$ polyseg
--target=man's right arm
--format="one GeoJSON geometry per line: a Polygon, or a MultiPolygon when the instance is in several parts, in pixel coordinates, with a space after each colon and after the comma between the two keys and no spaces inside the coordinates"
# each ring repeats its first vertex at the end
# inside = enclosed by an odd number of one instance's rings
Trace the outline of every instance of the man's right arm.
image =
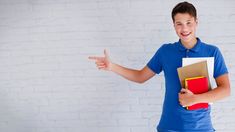
{"type": "Polygon", "coordinates": [[[139,83],[143,83],[154,76],[156,74],[146,66],[140,70],[131,69],[121,66],[117,64],[112,63],[111,66],[111,72],[112,70],[115,74],[116,73],[129,80],[132,81],[139,83]]]}
{"type": "Polygon", "coordinates": [[[133,81],[138,83],[142,83],[146,81],[155,75],[155,73],[146,66],[140,70],[130,69],[117,64],[111,62],[109,58],[109,56],[106,51],[105,49],[104,52],[104,57],[100,57],[92,56],[88,58],[96,61],[95,62],[97,66],[98,69],[107,70],[107,71],[111,71],[131,81],[133,81]]]}

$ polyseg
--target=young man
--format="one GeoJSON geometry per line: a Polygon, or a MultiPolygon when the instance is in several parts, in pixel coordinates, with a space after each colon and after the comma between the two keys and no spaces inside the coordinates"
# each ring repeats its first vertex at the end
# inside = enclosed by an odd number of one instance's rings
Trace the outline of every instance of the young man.
{"type": "Polygon", "coordinates": [[[144,68],[140,70],[129,69],[114,63],[110,61],[109,57],[106,51],[104,51],[104,57],[89,57],[90,59],[94,59],[98,68],[105,70],[112,71],[122,76],[127,79],[135,82],[142,83],[154,76],[157,72],[158,75],[162,70],[164,73],[166,90],[161,119],[157,127],[158,132],[210,132],[215,131],[212,125],[211,120],[210,114],[211,108],[206,109],[202,109],[190,111],[181,106],[190,106],[194,104],[203,102],[205,103],[214,102],[230,95],[230,85],[229,81],[228,72],[223,58],[218,48],[214,46],[204,43],[195,35],[198,22],[197,15],[195,7],[191,4],[187,2],[183,2],[178,4],[173,8],[172,13],[172,17],[175,30],[179,38],[178,42],[166,44],[162,45],[144,68]],[[182,67],[182,58],[186,57],[214,57],[214,77],[217,83],[217,87],[210,91],[202,94],[194,94],[190,91],[182,88],[181,87],[177,72],[177,68],[182,67]]]}

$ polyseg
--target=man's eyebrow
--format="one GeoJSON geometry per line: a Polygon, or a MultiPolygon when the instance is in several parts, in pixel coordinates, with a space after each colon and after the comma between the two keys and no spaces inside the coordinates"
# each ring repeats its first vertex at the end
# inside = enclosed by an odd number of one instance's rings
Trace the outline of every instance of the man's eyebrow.
{"type": "Polygon", "coordinates": [[[177,23],[177,24],[182,22],[179,21],[174,22],[177,23]]]}

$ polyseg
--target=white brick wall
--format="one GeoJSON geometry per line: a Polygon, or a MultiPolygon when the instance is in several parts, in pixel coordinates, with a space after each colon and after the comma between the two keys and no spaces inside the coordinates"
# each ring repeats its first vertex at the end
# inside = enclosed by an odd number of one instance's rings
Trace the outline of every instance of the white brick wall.
{"type": "MultiPolygon", "coordinates": [[[[178,40],[173,28],[170,14],[171,8],[180,1],[164,0],[19,0],[0,0],[0,132],[7,132],[154,132],[160,116],[164,90],[164,80],[162,75],[157,76],[143,84],[136,84],[126,80],[112,73],[97,70],[93,62],[86,59],[90,55],[102,55],[104,47],[109,50],[112,60],[127,67],[136,68],[141,68],[145,65],[162,43],[169,42],[174,42],[178,40]]],[[[214,126],[219,132],[235,132],[235,97],[233,88],[235,81],[235,61],[235,23],[235,1],[231,0],[205,0],[203,1],[191,1],[198,8],[199,20],[198,35],[203,41],[217,45],[221,49],[230,72],[232,95],[228,98],[214,104],[212,113],[214,126]]]]}

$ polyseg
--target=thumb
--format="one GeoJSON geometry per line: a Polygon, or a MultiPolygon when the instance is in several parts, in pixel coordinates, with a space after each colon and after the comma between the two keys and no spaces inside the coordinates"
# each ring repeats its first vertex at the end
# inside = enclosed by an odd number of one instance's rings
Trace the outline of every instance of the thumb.
{"type": "Polygon", "coordinates": [[[182,88],[181,91],[181,93],[193,93],[188,89],[182,88]]]}
{"type": "Polygon", "coordinates": [[[183,93],[187,93],[189,91],[187,89],[183,88],[182,88],[180,92],[183,93]]]}
{"type": "Polygon", "coordinates": [[[107,49],[104,49],[104,53],[105,57],[109,58],[109,56],[106,50],[107,49]]]}

